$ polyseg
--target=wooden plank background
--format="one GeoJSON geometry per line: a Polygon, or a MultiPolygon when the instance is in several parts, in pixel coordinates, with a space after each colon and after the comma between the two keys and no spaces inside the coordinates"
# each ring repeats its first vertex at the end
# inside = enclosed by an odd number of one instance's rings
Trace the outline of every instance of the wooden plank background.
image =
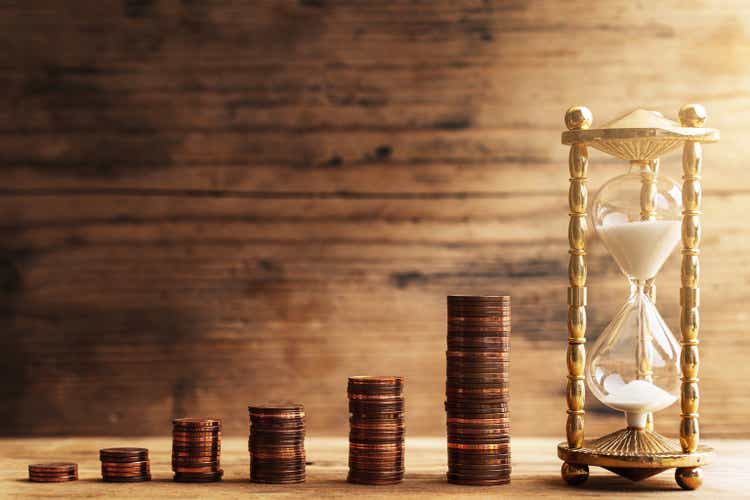
{"type": "MultiPolygon", "coordinates": [[[[599,124],[640,105],[675,116],[682,103],[698,101],[709,109],[709,124],[722,129],[722,142],[706,147],[702,333],[702,430],[707,437],[748,436],[748,313],[750,189],[743,145],[750,130],[750,4],[740,0],[647,2],[613,1],[346,0],[185,0],[70,1],[37,0],[0,3],[0,81],[5,94],[0,109],[0,434],[165,434],[173,415],[222,416],[229,434],[246,433],[246,403],[273,399],[300,400],[308,407],[308,432],[318,435],[346,435],[345,377],[365,373],[405,374],[410,435],[443,433],[445,295],[449,293],[510,293],[513,297],[513,434],[564,437],[565,299],[567,255],[567,149],[559,144],[564,110],[571,104],[588,104],[599,124]]],[[[597,240],[591,239],[589,339],[595,338],[625,298],[627,285],[597,240]]],[[[679,265],[674,255],[659,277],[659,308],[677,331],[679,265]]],[[[620,424],[620,417],[588,398],[591,433],[620,424]]],[[[592,187],[626,168],[596,152],[592,156],[592,187]]],[[[657,415],[657,428],[676,434],[677,407],[657,415]]],[[[679,153],[662,160],[665,174],[680,177],[679,153]]]]}

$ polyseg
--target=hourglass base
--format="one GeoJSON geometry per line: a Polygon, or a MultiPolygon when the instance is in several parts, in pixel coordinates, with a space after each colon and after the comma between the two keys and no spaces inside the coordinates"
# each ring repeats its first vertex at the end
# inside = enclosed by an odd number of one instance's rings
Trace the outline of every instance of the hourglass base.
{"type": "MultiPolygon", "coordinates": [[[[671,468],[677,468],[678,483],[685,489],[684,483],[699,486],[695,481],[690,482],[680,481],[687,471],[696,471],[694,475],[701,476],[698,468],[709,463],[713,455],[713,449],[702,445],[693,453],[684,453],[678,442],[652,431],[630,428],[626,428],[593,440],[584,442],[584,447],[572,450],[565,442],[558,444],[558,456],[569,466],[563,468],[563,475],[567,482],[565,471],[573,466],[598,466],[634,481],[639,481],[671,468]]],[[[579,477],[576,484],[586,480],[579,477]]],[[[572,467],[577,470],[581,467],[572,467]]]]}

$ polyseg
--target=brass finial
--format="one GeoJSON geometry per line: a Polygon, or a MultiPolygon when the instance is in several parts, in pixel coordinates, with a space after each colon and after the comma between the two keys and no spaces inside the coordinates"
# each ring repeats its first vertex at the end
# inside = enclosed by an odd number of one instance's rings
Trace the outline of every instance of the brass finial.
{"type": "Polygon", "coordinates": [[[584,130],[589,129],[593,121],[593,116],[590,110],[583,106],[573,106],[566,111],[565,120],[566,127],[570,130],[584,130]]]}
{"type": "Polygon", "coordinates": [[[686,104],[679,110],[679,118],[680,122],[683,127],[703,127],[707,119],[707,114],[705,108],[699,104],[686,104]]]}

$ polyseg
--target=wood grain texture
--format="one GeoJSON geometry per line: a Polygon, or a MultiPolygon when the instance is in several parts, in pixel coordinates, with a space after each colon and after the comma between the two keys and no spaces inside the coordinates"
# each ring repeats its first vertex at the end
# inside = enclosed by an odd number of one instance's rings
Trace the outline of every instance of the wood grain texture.
{"type": "Polygon", "coordinates": [[[368,498],[486,498],[491,495],[500,495],[504,498],[558,498],[572,496],[589,498],[661,498],[670,493],[700,498],[744,498],[748,476],[746,452],[748,440],[719,440],[715,442],[718,453],[716,462],[705,468],[705,482],[701,489],[692,493],[680,493],[672,469],[637,484],[603,469],[592,467],[591,476],[585,486],[576,488],[566,485],[560,477],[560,463],[551,451],[556,445],[555,439],[525,438],[513,440],[513,471],[511,485],[492,487],[459,486],[446,483],[447,456],[445,439],[435,438],[407,438],[405,481],[393,486],[366,486],[347,483],[347,438],[306,438],[307,461],[306,483],[297,485],[264,485],[249,483],[249,463],[246,438],[224,439],[222,445],[222,467],[226,473],[221,483],[199,484],[175,483],[172,479],[170,460],[171,443],[169,438],[128,438],[127,442],[147,447],[150,453],[152,481],[147,483],[117,484],[100,482],[99,449],[123,440],[90,437],[86,438],[0,439],[0,496],[11,498],[21,497],[152,498],[184,498],[189,495],[204,498],[266,498],[271,495],[278,498],[349,498],[353,496],[368,498]],[[52,458],[76,461],[79,466],[79,481],[52,485],[28,482],[27,465],[52,458]]]}
{"type": "MultiPolygon", "coordinates": [[[[673,118],[683,103],[697,100],[709,110],[709,125],[723,130],[722,143],[705,147],[704,235],[702,244],[701,425],[705,438],[748,436],[748,367],[740,354],[750,346],[745,330],[750,258],[744,251],[750,232],[744,215],[750,205],[744,150],[750,92],[750,6],[740,0],[679,2],[447,1],[143,1],[38,1],[0,4],[0,80],[7,96],[0,105],[0,416],[3,434],[163,434],[172,416],[205,415],[224,417],[227,435],[247,432],[246,403],[274,399],[304,401],[311,434],[344,435],[347,429],[345,377],[366,372],[405,375],[409,433],[438,435],[444,431],[444,296],[449,293],[510,293],[513,297],[513,435],[564,436],[568,153],[558,139],[566,106],[589,105],[598,124],[636,106],[655,107],[673,118]]],[[[589,243],[589,341],[596,338],[626,296],[626,284],[594,236],[589,243]]],[[[673,255],[658,279],[660,308],[674,333],[679,331],[679,258],[673,255]]],[[[586,433],[592,436],[621,423],[621,418],[588,397],[586,433]]],[[[591,191],[626,167],[593,151],[589,172],[591,191]]],[[[673,407],[657,416],[657,431],[677,435],[680,410],[673,407]]],[[[676,154],[662,160],[661,172],[678,179],[681,160],[676,154]]]]}

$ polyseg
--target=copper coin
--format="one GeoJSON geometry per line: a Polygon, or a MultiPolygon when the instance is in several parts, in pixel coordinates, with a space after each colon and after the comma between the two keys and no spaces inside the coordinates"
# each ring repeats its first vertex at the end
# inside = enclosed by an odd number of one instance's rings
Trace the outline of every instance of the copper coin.
{"type": "MultiPolygon", "coordinates": [[[[505,346],[510,345],[510,338],[506,336],[470,335],[454,335],[447,338],[448,345],[455,344],[460,345],[464,344],[475,345],[485,348],[489,348],[499,346],[505,346]]],[[[450,348],[447,350],[454,350],[450,348]]]]}
{"type": "Polygon", "coordinates": [[[482,323],[472,324],[464,322],[460,323],[448,323],[447,328],[447,332],[446,339],[455,336],[478,336],[499,337],[510,338],[512,333],[510,323],[502,323],[488,324],[482,323]]]}
{"type": "Polygon", "coordinates": [[[446,312],[448,317],[460,315],[477,316],[489,315],[495,317],[510,318],[512,312],[512,308],[510,305],[494,303],[496,304],[487,303],[483,304],[456,303],[447,305],[446,312]]]}
{"type": "Polygon", "coordinates": [[[209,450],[199,449],[177,449],[173,447],[172,452],[173,456],[177,455],[182,456],[219,456],[220,454],[220,450],[215,450],[207,449],[209,450]]]}
{"type": "Polygon", "coordinates": [[[350,459],[354,459],[362,461],[394,461],[403,459],[405,455],[405,451],[402,447],[400,450],[394,451],[384,451],[366,452],[362,450],[350,449],[349,455],[350,459]]]}
{"type": "Polygon", "coordinates": [[[202,444],[182,443],[173,441],[172,451],[204,453],[219,452],[221,451],[221,445],[218,443],[212,444],[210,443],[206,445],[202,444]]]}
{"type": "Polygon", "coordinates": [[[454,484],[458,484],[466,486],[498,486],[506,484],[510,484],[510,477],[502,477],[494,479],[480,479],[469,476],[464,476],[456,474],[451,474],[449,471],[448,476],[448,482],[454,484]]]}
{"type": "Polygon", "coordinates": [[[198,435],[196,436],[208,435],[221,434],[222,428],[220,427],[191,427],[173,426],[173,433],[178,433],[190,435],[198,435]]]}
{"type": "Polygon", "coordinates": [[[140,476],[150,473],[150,468],[141,468],[143,469],[125,470],[112,470],[102,469],[101,472],[103,476],[124,477],[136,476],[140,476]]]}
{"type": "Polygon", "coordinates": [[[115,469],[124,469],[136,467],[147,466],[151,463],[147,460],[145,461],[138,461],[122,463],[123,462],[102,462],[102,466],[104,466],[115,469]]]}
{"type": "Polygon", "coordinates": [[[475,325],[479,326],[494,325],[500,325],[512,327],[512,322],[509,315],[500,313],[495,315],[468,315],[470,316],[458,315],[449,313],[447,317],[447,321],[449,325],[463,326],[464,325],[475,325]]]}
{"type": "Polygon", "coordinates": [[[350,397],[357,396],[380,396],[403,397],[403,389],[399,386],[394,387],[388,386],[354,386],[350,385],[347,389],[347,395],[350,397]]]}
{"type": "Polygon", "coordinates": [[[270,432],[276,431],[281,432],[288,432],[304,430],[305,426],[304,420],[288,419],[278,419],[274,417],[266,417],[257,419],[253,417],[250,421],[250,428],[261,429],[270,432]]]}
{"type": "Polygon", "coordinates": [[[349,419],[350,423],[371,424],[378,424],[401,425],[404,423],[404,412],[395,412],[388,414],[376,414],[371,416],[351,413],[349,419]]]}
{"type": "Polygon", "coordinates": [[[28,481],[35,482],[65,482],[74,481],[78,479],[78,477],[73,475],[69,476],[47,477],[42,477],[30,476],[28,481]]]}
{"type": "Polygon", "coordinates": [[[447,424],[452,424],[468,426],[491,426],[497,424],[503,424],[507,423],[508,419],[503,417],[501,418],[471,418],[451,417],[447,417],[447,424]]]}
{"type": "Polygon", "coordinates": [[[461,342],[463,343],[453,342],[449,340],[447,344],[448,349],[453,350],[459,350],[470,353],[475,352],[502,353],[509,353],[511,349],[510,342],[505,342],[501,343],[499,342],[488,345],[482,345],[481,343],[461,342]]]}
{"type": "Polygon", "coordinates": [[[275,484],[287,484],[303,482],[305,478],[305,472],[294,472],[286,474],[282,474],[274,472],[260,472],[252,473],[251,470],[250,478],[251,482],[275,484]]]}
{"type": "Polygon", "coordinates": [[[304,466],[305,463],[304,456],[300,456],[295,458],[283,458],[265,459],[256,457],[251,455],[251,464],[262,465],[273,464],[282,467],[295,467],[304,466]]]}
{"type": "Polygon", "coordinates": [[[221,458],[220,454],[206,454],[202,455],[190,454],[179,454],[173,453],[171,457],[172,460],[186,461],[197,462],[219,462],[221,458]]]}
{"type": "Polygon", "coordinates": [[[510,373],[508,370],[498,369],[496,366],[494,371],[480,372],[473,372],[453,370],[449,371],[446,380],[447,382],[458,383],[462,382],[471,383],[485,383],[508,382],[510,379],[510,373]]]}
{"type": "Polygon", "coordinates": [[[448,302],[460,302],[464,301],[469,302],[484,302],[488,301],[492,302],[497,301],[497,302],[510,303],[511,299],[511,295],[471,295],[453,294],[451,295],[447,295],[448,302]]]}
{"type": "Polygon", "coordinates": [[[177,425],[194,426],[208,426],[221,425],[222,423],[221,419],[211,418],[201,418],[186,417],[182,418],[177,418],[172,420],[173,424],[177,425]]]}
{"type": "Polygon", "coordinates": [[[449,456],[448,463],[449,469],[454,468],[465,468],[469,466],[476,466],[480,467],[500,465],[501,466],[511,466],[511,460],[510,456],[503,458],[492,458],[472,460],[461,457],[455,457],[449,456]]]}
{"type": "Polygon", "coordinates": [[[356,469],[364,469],[380,471],[389,471],[400,470],[404,468],[404,459],[382,461],[358,460],[350,457],[349,462],[349,467],[356,469]]]}
{"type": "Polygon", "coordinates": [[[351,376],[347,379],[350,384],[370,385],[403,385],[404,379],[402,376],[379,376],[363,375],[361,376],[351,376]]]}
{"type": "Polygon", "coordinates": [[[279,418],[299,418],[304,417],[304,405],[297,403],[268,403],[270,404],[252,405],[248,405],[248,411],[251,416],[259,418],[267,417],[267,416],[279,418]]]}
{"type": "Polygon", "coordinates": [[[220,443],[221,440],[218,436],[209,438],[183,437],[184,436],[173,436],[173,443],[186,444],[194,445],[199,446],[209,446],[213,443],[220,443]]]}
{"type": "Polygon", "coordinates": [[[102,478],[103,481],[108,482],[136,482],[151,481],[151,474],[141,476],[125,477],[112,477],[108,476],[102,478]]]}
{"type": "Polygon", "coordinates": [[[261,460],[301,459],[305,458],[305,452],[295,453],[269,453],[257,452],[253,451],[251,457],[252,460],[260,459],[261,460]]]}
{"type": "Polygon", "coordinates": [[[485,390],[490,391],[507,391],[510,387],[508,380],[499,380],[489,381],[477,380],[455,379],[448,379],[446,382],[446,389],[453,390],[458,390],[481,391],[485,390]]]}
{"type": "Polygon", "coordinates": [[[203,430],[196,429],[178,428],[174,428],[172,432],[174,435],[178,435],[184,437],[209,438],[222,435],[221,429],[203,430]]]}
{"type": "Polygon", "coordinates": [[[303,443],[305,439],[305,433],[288,433],[290,434],[255,432],[250,434],[248,438],[248,442],[267,443],[273,443],[294,442],[303,443]]]}
{"type": "Polygon", "coordinates": [[[503,470],[488,470],[484,471],[474,470],[455,470],[449,469],[448,474],[458,478],[473,480],[496,480],[509,479],[511,472],[511,468],[509,467],[503,470]]]}
{"type": "Polygon", "coordinates": [[[199,473],[214,473],[220,471],[220,465],[216,464],[216,465],[203,466],[197,467],[189,467],[184,465],[176,466],[173,465],[172,470],[179,473],[188,473],[192,474],[199,473]]]}
{"type": "Polygon", "coordinates": [[[223,474],[223,470],[219,470],[215,472],[205,473],[183,473],[175,472],[173,479],[178,482],[212,482],[221,480],[223,474]]]}
{"type": "Polygon", "coordinates": [[[52,462],[48,463],[42,463],[30,464],[28,467],[29,471],[49,472],[64,471],[77,470],[77,464],[70,462],[52,462]]]}
{"type": "Polygon", "coordinates": [[[472,428],[451,426],[448,427],[448,434],[459,437],[469,437],[478,435],[488,437],[505,436],[509,436],[510,426],[509,424],[501,424],[491,427],[476,427],[472,428]]]}
{"type": "Polygon", "coordinates": [[[402,423],[391,423],[383,424],[375,422],[371,423],[350,422],[350,430],[367,431],[385,431],[389,432],[404,431],[406,426],[402,423]]]}
{"type": "Polygon", "coordinates": [[[295,463],[270,461],[268,462],[260,462],[256,461],[251,463],[251,471],[253,471],[257,474],[266,475],[273,474],[281,476],[281,475],[304,474],[306,466],[305,461],[298,461],[295,463]]]}
{"type": "Polygon", "coordinates": [[[148,469],[144,471],[128,472],[115,472],[117,473],[110,472],[106,472],[102,471],[102,478],[114,478],[137,477],[142,477],[151,473],[148,469]]]}
{"type": "Polygon", "coordinates": [[[474,379],[478,381],[497,379],[506,380],[511,375],[507,363],[503,367],[503,363],[487,363],[479,365],[473,364],[460,364],[447,362],[447,380],[474,379]]]}
{"type": "Polygon", "coordinates": [[[73,471],[74,472],[54,473],[30,472],[28,477],[41,478],[64,478],[73,476],[77,476],[77,472],[73,471]]]}
{"type": "Polygon", "coordinates": [[[448,350],[445,355],[449,358],[457,358],[469,361],[482,361],[497,360],[504,361],[509,359],[509,353],[488,351],[474,351],[470,352],[464,351],[455,351],[448,350]]]}
{"type": "Polygon", "coordinates": [[[448,442],[448,449],[474,450],[486,450],[491,451],[504,449],[505,447],[499,444],[462,444],[448,442]]]}
{"type": "Polygon", "coordinates": [[[396,395],[388,394],[354,394],[350,393],[348,397],[351,400],[366,400],[389,402],[397,402],[404,401],[404,397],[400,394],[396,395]]]}
{"type": "Polygon", "coordinates": [[[112,448],[106,448],[100,449],[100,455],[113,456],[140,456],[148,454],[148,449],[144,448],[130,447],[116,447],[112,448]]]}
{"type": "Polygon", "coordinates": [[[138,457],[134,456],[132,457],[100,457],[101,462],[126,464],[138,461],[144,461],[149,460],[149,456],[142,456],[138,457]]]}
{"type": "Polygon", "coordinates": [[[509,407],[508,402],[490,403],[477,403],[470,405],[463,405],[450,401],[445,401],[445,407],[449,418],[505,418],[509,412],[509,407]]]}
{"type": "Polygon", "coordinates": [[[172,464],[178,464],[188,466],[190,465],[201,466],[217,465],[220,461],[220,457],[180,457],[172,456],[172,464]]]}
{"type": "Polygon", "coordinates": [[[355,476],[361,479],[383,480],[384,479],[394,479],[403,477],[404,471],[403,469],[399,470],[379,470],[357,469],[349,469],[349,476],[355,476]]]}

